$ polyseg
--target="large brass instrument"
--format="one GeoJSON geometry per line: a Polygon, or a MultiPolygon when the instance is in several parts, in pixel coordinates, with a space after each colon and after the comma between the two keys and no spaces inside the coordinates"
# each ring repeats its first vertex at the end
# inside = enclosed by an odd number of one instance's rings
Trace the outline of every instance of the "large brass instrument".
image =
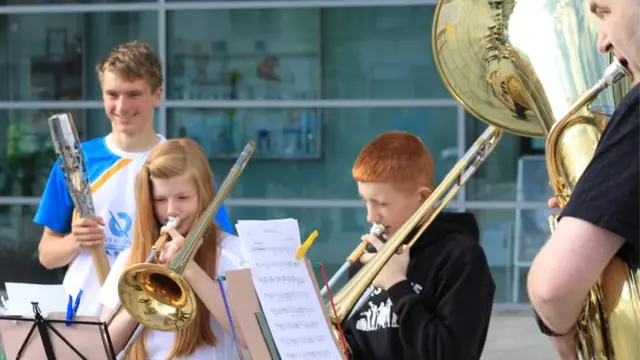
{"type": "Polygon", "coordinates": [[[247,144],[217,192],[212,201],[188,235],[183,246],[175,256],[168,261],[166,265],[154,263],[159,257],[167,236],[161,236],[154,245],[151,252],[144,263],[132,265],[124,271],[119,280],[118,290],[121,303],[107,323],[111,323],[122,306],[139,324],[122,352],[122,359],[126,359],[135,341],[146,327],[162,331],[177,331],[185,327],[193,321],[198,310],[195,294],[182,275],[187,265],[194,257],[202,242],[202,238],[228,194],[243,171],[254,150],[254,141],[247,144]]]}
{"type": "MultiPolygon", "coordinates": [[[[440,212],[455,196],[458,191],[475,172],[493,150],[502,136],[502,130],[490,125],[476,141],[463,157],[452,169],[428,198],[418,209],[387,241],[382,248],[378,250],[375,257],[360,269],[333,297],[333,306],[327,303],[327,309],[335,336],[340,338],[337,332],[337,326],[347,319],[355,305],[368,288],[378,274],[388,261],[404,244],[412,246],[440,212]],[[408,239],[409,235],[419,226],[411,239],[408,239]]],[[[358,258],[362,255],[365,247],[360,243],[361,251],[358,258]]]]}
{"type": "MultiPolygon", "coordinates": [[[[512,1],[446,0],[438,4],[435,10],[433,48],[436,63],[447,87],[457,100],[476,118],[513,134],[528,137],[546,137],[546,157],[551,186],[562,208],[566,204],[576,183],[592,157],[609,115],[605,108],[617,105],[629,88],[630,80],[624,77],[625,69],[610,56],[596,53],[597,27],[594,16],[589,16],[585,1],[521,0],[512,1]]],[[[639,273],[631,271],[627,265],[615,257],[588,296],[578,323],[578,353],[582,360],[617,360],[640,359],[640,316],[639,273]]]]}

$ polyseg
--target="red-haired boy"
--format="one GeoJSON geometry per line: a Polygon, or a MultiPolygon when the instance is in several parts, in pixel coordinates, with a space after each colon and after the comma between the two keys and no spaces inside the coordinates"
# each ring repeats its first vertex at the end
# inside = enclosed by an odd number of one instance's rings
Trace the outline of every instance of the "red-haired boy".
{"type": "MultiPolygon", "coordinates": [[[[352,351],[351,360],[384,360],[393,359],[430,360],[479,360],[484,347],[491,315],[495,286],[485,254],[480,244],[478,224],[473,214],[442,212],[431,224],[412,247],[391,258],[373,282],[377,289],[344,325],[345,335],[352,351]]],[[[385,238],[390,238],[429,197],[434,187],[434,163],[429,151],[418,137],[405,132],[391,131],[381,135],[364,147],[354,164],[352,173],[360,194],[366,205],[368,222],[385,225],[385,238]]],[[[363,235],[364,239],[379,249],[384,244],[372,235],[363,235]]],[[[375,254],[364,253],[361,262],[367,263],[375,254]]],[[[358,270],[354,264],[352,273],[358,270]]]]}

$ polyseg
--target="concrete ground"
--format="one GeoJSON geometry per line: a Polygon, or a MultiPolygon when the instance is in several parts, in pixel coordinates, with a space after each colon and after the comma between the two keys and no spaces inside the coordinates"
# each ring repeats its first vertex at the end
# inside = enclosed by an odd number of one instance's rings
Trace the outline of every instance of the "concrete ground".
{"type": "Polygon", "coordinates": [[[494,315],[491,320],[489,332],[484,352],[481,360],[558,360],[547,338],[540,333],[530,310],[494,310],[494,315]]]}
{"type": "MultiPolygon", "coordinates": [[[[490,328],[484,352],[481,360],[557,360],[547,338],[540,334],[531,314],[531,310],[496,310],[490,324],[490,328]]],[[[245,359],[249,359],[248,354],[245,354],[245,359]]],[[[1,339],[0,341],[0,349],[2,348],[1,339]]]]}

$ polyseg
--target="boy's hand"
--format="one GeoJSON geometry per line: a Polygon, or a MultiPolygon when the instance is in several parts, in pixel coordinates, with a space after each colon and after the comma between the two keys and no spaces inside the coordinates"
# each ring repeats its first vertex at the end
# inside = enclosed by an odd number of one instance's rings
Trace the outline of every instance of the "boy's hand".
{"type": "MultiPolygon", "coordinates": [[[[406,279],[406,274],[409,262],[409,249],[405,244],[402,247],[403,252],[399,255],[396,253],[391,257],[374,280],[373,285],[384,290],[387,290],[397,283],[406,279]]],[[[373,235],[368,234],[361,237],[361,239],[373,245],[378,251],[383,247],[383,243],[373,235]]],[[[378,255],[365,252],[361,257],[360,260],[364,265],[378,255]]]]}
{"type": "Polygon", "coordinates": [[[105,237],[103,228],[100,226],[104,226],[104,221],[100,216],[95,218],[77,218],[72,221],[71,233],[67,236],[72,238],[79,248],[92,248],[105,245],[104,244],[105,237]]]}

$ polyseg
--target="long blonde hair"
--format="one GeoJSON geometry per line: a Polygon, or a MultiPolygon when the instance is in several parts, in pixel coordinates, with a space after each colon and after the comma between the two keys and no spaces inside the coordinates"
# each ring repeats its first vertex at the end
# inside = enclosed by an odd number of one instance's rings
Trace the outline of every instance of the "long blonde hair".
{"type": "MultiPolygon", "coordinates": [[[[188,175],[196,185],[198,200],[198,210],[196,218],[199,220],[202,214],[213,200],[215,193],[213,174],[207,159],[199,145],[191,139],[172,139],[154,147],[144,165],[136,177],[136,203],[137,211],[134,228],[134,237],[127,266],[144,262],[151,250],[152,245],[159,236],[160,229],[163,224],[155,217],[151,178],[166,179],[184,175],[188,175]]],[[[167,359],[191,354],[200,346],[205,345],[216,346],[217,340],[210,326],[210,313],[201,300],[196,295],[198,311],[194,321],[187,327],[176,332],[175,340],[167,359]]],[[[217,259],[219,238],[219,234],[215,221],[211,221],[203,236],[203,243],[193,259],[212,279],[216,278],[217,259]]],[[[146,329],[133,346],[131,354],[131,360],[144,360],[146,352],[146,329]]],[[[198,223],[194,222],[193,227],[198,223]]]]}

